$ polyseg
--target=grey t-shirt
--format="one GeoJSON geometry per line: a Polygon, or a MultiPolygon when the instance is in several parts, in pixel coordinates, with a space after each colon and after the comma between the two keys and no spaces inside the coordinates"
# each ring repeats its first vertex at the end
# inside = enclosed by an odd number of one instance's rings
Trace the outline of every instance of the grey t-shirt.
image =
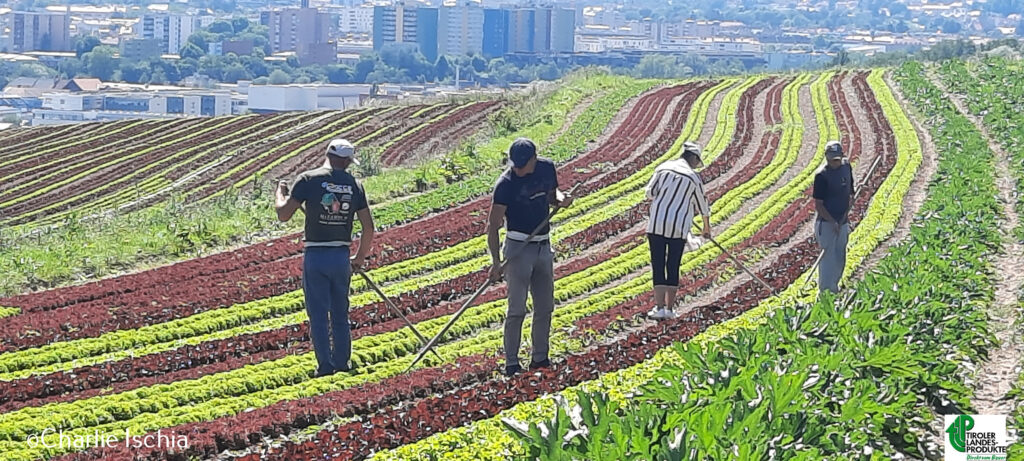
{"type": "Polygon", "coordinates": [[[850,164],[844,161],[840,167],[833,169],[828,168],[827,165],[816,173],[813,186],[813,199],[823,200],[825,208],[836,222],[844,223],[848,221],[849,202],[851,197],[855,193],[853,181],[852,168],[850,164]]]}
{"type": "Polygon", "coordinates": [[[369,207],[363,188],[353,176],[344,170],[322,167],[317,169],[307,171],[299,175],[291,188],[291,196],[304,205],[306,210],[304,240],[309,243],[346,244],[351,242],[353,219],[355,213],[369,207]]]}

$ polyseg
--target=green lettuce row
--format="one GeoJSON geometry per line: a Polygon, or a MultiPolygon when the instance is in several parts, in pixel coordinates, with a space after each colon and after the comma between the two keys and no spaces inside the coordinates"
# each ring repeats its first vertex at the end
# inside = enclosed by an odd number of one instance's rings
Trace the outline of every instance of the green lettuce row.
{"type": "MultiPolygon", "coordinates": [[[[0,355],[0,370],[6,371],[0,379],[13,379],[43,372],[49,373],[123,357],[127,354],[143,355],[141,350],[124,350],[141,345],[157,344],[157,348],[144,348],[147,353],[173,349],[168,342],[191,337],[186,344],[195,344],[204,340],[220,339],[229,336],[217,331],[227,328],[237,331],[239,326],[259,320],[259,329],[283,326],[281,321],[266,317],[290,313],[286,325],[302,323],[304,318],[301,290],[283,295],[207,312],[159,325],[153,325],[134,330],[112,332],[99,337],[52,344],[35,349],[0,355]],[[86,360],[84,354],[103,355],[86,360]],[[203,339],[194,337],[204,335],[203,339]]],[[[384,291],[393,294],[405,292],[471,272],[487,264],[485,256],[453,266],[447,266],[446,270],[387,287],[384,291]]],[[[557,228],[555,235],[575,233],[613,216],[598,213],[586,216],[574,227],[557,228]]],[[[444,254],[460,251],[460,245],[448,250],[438,252],[427,261],[419,261],[423,266],[440,260],[441,264],[451,265],[463,257],[458,255],[446,258],[444,254]]],[[[386,281],[406,276],[406,273],[384,273],[380,268],[370,273],[377,281],[386,281]]],[[[606,208],[617,213],[635,205],[643,199],[642,194],[632,194],[627,204],[606,208]]],[[[377,300],[374,293],[364,292],[352,299],[354,307],[377,300]]],[[[364,288],[361,279],[352,284],[356,291],[364,288]]],[[[483,239],[477,238],[479,246],[483,246],[483,239]]]]}
{"type": "MultiPolygon", "coordinates": [[[[166,173],[185,166],[194,164],[198,159],[212,151],[225,148],[223,138],[176,152],[164,159],[179,159],[173,164],[163,167],[163,171],[144,178],[131,188],[125,188],[101,199],[70,211],[61,212],[45,217],[35,223],[42,224],[50,222],[58,222],[70,213],[88,214],[124,203],[129,202],[137,196],[146,195],[162,192],[161,188],[169,187],[173,182],[166,178],[166,173]]],[[[269,119],[249,128],[258,130],[241,137],[232,137],[229,142],[237,145],[240,141],[255,140],[266,137],[268,132],[279,132],[283,128],[287,128],[294,124],[294,120],[298,116],[289,116],[281,118],[269,119]]],[[[137,171],[131,175],[121,178],[117,181],[106,185],[100,190],[108,188],[112,185],[123,182],[144,172],[156,168],[154,165],[137,171]]],[[[337,120],[332,126],[356,116],[358,112],[337,120]]],[[[181,135],[175,135],[170,137],[175,143],[180,141],[181,135]]],[[[50,206],[54,207],[62,205],[64,201],[50,206]]],[[[326,118],[330,115],[324,115],[318,118],[326,118]]]]}
{"type": "Polygon", "coordinates": [[[765,78],[764,74],[746,79],[738,88],[726,94],[716,116],[715,130],[704,149],[703,156],[718,157],[730,143],[734,136],[740,108],[739,103],[740,98],[753,86],[765,78]]]}
{"type": "Polygon", "coordinates": [[[13,307],[8,307],[0,306],[0,318],[17,315],[21,312],[19,308],[13,307]]]}
{"type": "MultiPolygon", "coordinates": [[[[26,201],[65,185],[102,169],[120,162],[127,158],[132,158],[143,155],[154,150],[168,146],[177,141],[165,141],[158,146],[151,146],[134,152],[125,157],[120,158],[69,176],[46,186],[25,194],[18,196],[17,198],[0,203],[0,208],[9,206],[26,201]]],[[[231,118],[225,118],[218,123],[203,130],[196,134],[200,134],[213,131],[233,121],[231,118]]]]}
{"type": "MultiPolygon", "coordinates": [[[[42,412],[48,414],[61,414],[66,419],[83,412],[92,416],[77,419],[86,423],[104,421],[104,411],[128,411],[124,405],[116,405],[108,402],[130,402],[134,405],[147,408],[158,399],[165,402],[172,397],[181,395],[193,398],[198,395],[209,396],[213,390],[209,388],[199,391],[189,392],[185,389],[175,392],[171,388],[184,388],[189,381],[165,386],[158,386],[153,389],[141,389],[116,396],[109,396],[66,404],[49,405],[36,409],[29,409],[0,416],[0,433],[18,438],[17,434],[33,433],[27,427],[40,422],[39,415],[33,412],[42,412]],[[159,395],[149,399],[140,398],[139,393],[152,392],[159,395]],[[12,424],[22,432],[7,432],[3,429],[10,429],[12,424]],[[77,408],[81,410],[77,413],[70,408],[77,408]]],[[[306,368],[313,366],[314,359],[310,353],[300,358],[292,357],[269,363],[261,364],[239,370],[201,378],[194,382],[213,381],[227,384],[220,389],[231,389],[233,384],[239,382],[237,376],[247,374],[260,377],[255,382],[277,382],[295,374],[295,370],[289,367],[296,366],[292,361],[304,359],[306,368]]],[[[473,313],[467,313],[454,334],[470,332],[476,323],[489,325],[501,320],[504,311],[499,304],[489,308],[478,306],[472,309],[473,313]]],[[[604,264],[608,269],[604,274],[624,274],[645,266],[647,252],[633,250],[616,259],[623,260],[604,264]],[[624,265],[632,266],[630,270],[623,270],[624,265]]],[[[726,232],[730,237],[723,237],[722,243],[726,246],[732,246],[751,235],[761,228],[788,204],[781,204],[781,207],[761,207],[774,209],[776,214],[756,213],[761,219],[748,220],[742,236],[737,232],[726,232]]],[[[646,277],[642,277],[636,280],[619,286],[591,299],[602,299],[608,296],[622,295],[624,299],[630,299],[646,290],[650,280],[646,277]],[[608,293],[624,289],[626,293],[608,293]]],[[[475,342],[487,340],[489,345],[484,348],[492,350],[500,345],[501,331],[492,331],[491,336],[479,335],[472,339],[460,341],[449,345],[461,352],[476,351],[471,345],[475,342]]],[[[425,334],[430,335],[446,321],[447,317],[420,323],[419,327],[425,334]]],[[[558,308],[562,315],[569,315],[586,308],[578,303],[589,304],[589,300],[584,300],[572,305],[558,308]]],[[[697,251],[703,262],[709,261],[717,256],[719,250],[704,247],[697,251]]],[[[593,282],[588,282],[585,278],[579,282],[569,286],[575,291],[582,291],[580,295],[593,288],[593,282]]],[[[404,333],[410,353],[416,349],[416,340],[404,333]]],[[[253,385],[254,381],[242,380],[248,386],[253,385]]],[[[388,341],[394,349],[399,343],[388,341]]],[[[562,291],[558,297],[570,296],[562,291]]],[[[353,349],[363,349],[358,343],[353,349]]],[[[795,188],[802,189],[807,186],[799,185],[795,188]]],[[[252,390],[247,386],[244,390],[252,390]]],[[[639,249],[646,250],[642,245],[639,249]]]]}
{"type": "MultiPolygon", "coordinates": [[[[0,167],[5,166],[22,161],[27,156],[37,156],[47,154],[79,144],[87,143],[120,133],[129,129],[148,123],[144,120],[137,120],[120,124],[121,126],[113,127],[105,125],[94,130],[87,131],[77,136],[65,137],[60,137],[54,142],[50,142],[43,145],[31,145],[24,154],[9,160],[0,162],[0,167]]],[[[9,153],[5,152],[5,156],[9,153]]]]}
{"type": "Polygon", "coordinates": [[[425,113],[436,108],[437,108],[445,105],[449,103],[442,102],[440,103],[434,104],[424,108],[412,114],[410,118],[416,118],[421,116],[425,113]]]}
{"type": "MultiPolygon", "coordinates": [[[[398,448],[377,453],[373,460],[506,460],[526,455],[520,442],[504,429],[501,420],[506,418],[528,422],[542,422],[554,417],[557,400],[575,402],[578,392],[605,392],[614,401],[624,405],[633,398],[635,390],[648,385],[663,367],[680,363],[684,360],[674,348],[668,348],[660,351],[651,359],[632,367],[602,376],[596,380],[583,383],[551,396],[520,404],[493,417],[464,427],[456,428],[398,448]]],[[[852,232],[850,255],[845,273],[850,274],[874,248],[894,230],[902,210],[902,201],[921,162],[921,147],[911,125],[884,84],[877,86],[879,79],[869,79],[877,98],[887,107],[886,114],[897,136],[898,152],[897,165],[876,193],[860,226],[852,232]],[[863,225],[870,222],[875,225],[863,225]]],[[[742,330],[752,330],[762,326],[770,313],[781,307],[814,299],[814,290],[801,287],[799,282],[790,286],[780,295],[764,300],[755,308],[731,320],[714,326],[693,338],[689,343],[698,347],[711,347],[742,330]]],[[[802,280],[809,274],[805,273],[798,280],[802,280]]]]}
{"type": "MultiPolygon", "coordinates": [[[[159,163],[152,163],[89,191],[91,193],[107,190],[142,176],[144,178],[133,187],[126,187],[105,198],[92,202],[80,207],[54,213],[33,222],[32,225],[40,225],[58,222],[70,215],[87,215],[113,205],[129,202],[138,195],[145,195],[170,182],[159,173],[146,177],[141,175],[158,167],[159,163]]],[[[178,151],[165,159],[182,157],[193,152],[198,152],[184,160],[164,169],[168,170],[185,165],[189,162],[206,154],[209,150],[217,148],[224,142],[220,139],[214,139],[193,147],[178,151]]],[[[122,157],[107,164],[115,164],[125,159],[144,155],[156,150],[162,149],[181,141],[179,136],[172,136],[168,140],[133,153],[127,157],[122,157]]],[[[231,117],[213,118],[220,122],[209,128],[199,130],[189,135],[196,136],[219,129],[226,124],[237,120],[231,117]]],[[[74,202],[75,196],[52,203],[41,209],[29,213],[37,214],[74,202]]],[[[254,126],[258,127],[268,124],[276,119],[268,119],[254,126]]],[[[87,174],[94,170],[90,170],[81,174],[87,174]]],[[[283,125],[282,122],[273,126],[283,125]]]]}
{"type": "MultiPolygon", "coordinates": [[[[475,102],[470,102],[454,107],[438,115],[427,121],[409,129],[380,146],[382,152],[398,142],[413,134],[423,130],[432,124],[436,123],[469,106],[477,103],[475,102]]],[[[421,114],[428,109],[423,109],[425,110],[418,111],[417,114],[421,114]]],[[[411,117],[415,118],[417,115],[415,114],[411,117]]]]}
{"type": "MultiPolygon", "coordinates": [[[[75,162],[88,156],[90,161],[101,158],[117,155],[115,151],[103,155],[102,152],[111,150],[107,144],[95,148],[89,149],[63,157],[59,157],[44,163],[19,170],[0,178],[0,183],[23,175],[38,171],[52,171],[43,177],[48,178],[60,174],[55,171],[58,167],[60,173],[76,168],[75,162]]],[[[172,133],[181,130],[180,123],[169,124],[150,121],[137,125],[144,126],[149,129],[129,137],[116,140],[121,142],[151,138],[156,133],[167,133],[169,128],[172,133]]],[[[10,188],[7,192],[13,192],[38,183],[39,179],[10,188]]],[[[65,145],[53,150],[73,148],[76,143],[71,140],[67,140],[65,145]]],[[[0,166],[18,162],[26,157],[22,157],[9,162],[0,162],[0,166]]],[[[30,156],[40,156],[46,154],[34,152],[30,156]]],[[[129,127],[124,127],[111,134],[123,131],[129,127]]],[[[209,124],[212,119],[204,121],[209,124]]],[[[183,122],[183,119],[176,122],[183,122]]]]}

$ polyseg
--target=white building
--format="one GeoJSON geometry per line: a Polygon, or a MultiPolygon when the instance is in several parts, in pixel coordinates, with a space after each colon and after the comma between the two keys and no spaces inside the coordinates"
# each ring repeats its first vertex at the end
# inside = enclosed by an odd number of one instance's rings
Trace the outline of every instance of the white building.
{"type": "Polygon", "coordinates": [[[576,36],[575,47],[575,52],[592,53],[601,53],[609,51],[648,51],[654,49],[654,40],[648,36],[630,35],[581,34],[576,36]]]}
{"type": "Polygon", "coordinates": [[[477,3],[466,0],[454,6],[444,6],[440,9],[438,21],[438,54],[454,55],[477,54],[482,53],[484,13],[477,3]]]}
{"type": "Polygon", "coordinates": [[[37,109],[33,111],[32,126],[54,125],[78,123],[90,121],[108,121],[132,119],[167,119],[176,117],[160,114],[151,114],[127,112],[83,111],[73,111],[42,109],[37,109]]]}
{"type": "Polygon", "coordinates": [[[248,88],[248,110],[256,112],[294,111],[299,110],[305,111],[330,109],[335,110],[344,110],[358,107],[361,103],[370,93],[372,85],[366,84],[338,85],[307,85],[294,84],[290,85],[253,85],[248,88]]]}
{"type": "Polygon", "coordinates": [[[343,34],[370,34],[373,30],[373,21],[374,11],[372,5],[358,5],[360,6],[342,7],[339,10],[339,31],[343,34]]]}
{"type": "Polygon", "coordinates": [[[181,49],[186,44],[188,37],[199,30],[199,22],[197,16],[183,15],[144,15],[136,31],[140,38],[160,39],[164,45],[164,52],[170,54],[178,54],[181,49]]]}
{"type": "Polygon", "coordinates": [[[64,111],[74,111],[99,110],[103,108],[103,96],[96,94],[79,94],[56,92],[54,93],[45,93],[41,96],[43,108],[64,111]]]}

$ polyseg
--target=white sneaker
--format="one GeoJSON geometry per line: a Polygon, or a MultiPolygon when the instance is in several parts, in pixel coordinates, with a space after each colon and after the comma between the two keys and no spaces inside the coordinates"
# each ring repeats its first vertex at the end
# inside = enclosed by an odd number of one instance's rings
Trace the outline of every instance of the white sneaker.
{"type": "Polygon", "coordinates": [[[678,317],[678,314],[671,310],[666,309],[662,309],[663,315],[662,319],[674,319],[678,317]]]}
{"type": "Polygon", "coordinates": [[[666,311],[663,307],[659,306],[654,306],[647,314],[649,318],[656,320],[661,320],[665,318],[666,311]]]}

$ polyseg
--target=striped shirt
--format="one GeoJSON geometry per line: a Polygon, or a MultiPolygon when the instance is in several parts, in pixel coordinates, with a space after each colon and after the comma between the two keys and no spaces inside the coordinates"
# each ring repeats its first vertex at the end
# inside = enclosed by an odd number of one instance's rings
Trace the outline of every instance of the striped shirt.
{"type": "Polygon", "coordinates": [[[682,158],[666,162],[657,167],[646,189],[646,197],[653,200],[651,205],[647,233],[658,235],[668,238],[686,238],[692,226],[695,210],[704,216],[710,216],[710,210],[701,179],[682,158]]]}

